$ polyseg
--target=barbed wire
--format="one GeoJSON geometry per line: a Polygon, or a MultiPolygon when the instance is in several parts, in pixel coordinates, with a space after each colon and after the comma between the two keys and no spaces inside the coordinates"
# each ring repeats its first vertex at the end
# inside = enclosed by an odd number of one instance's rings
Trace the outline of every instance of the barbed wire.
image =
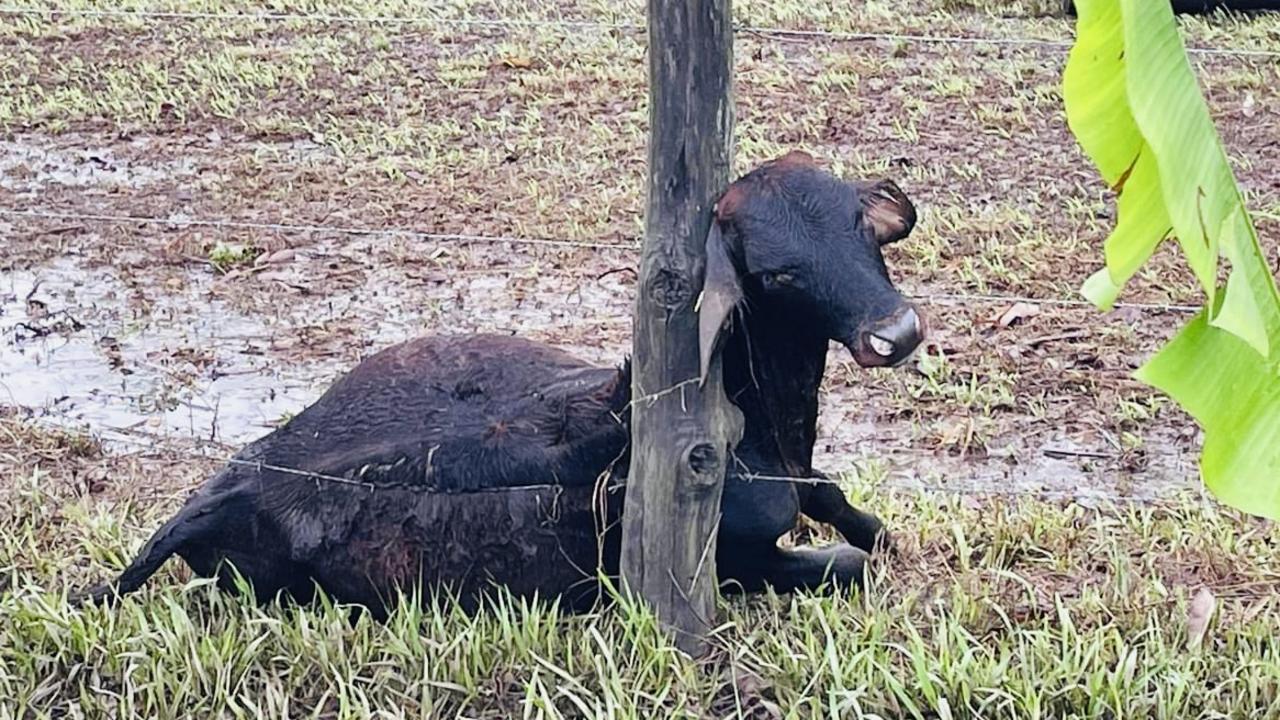
{"type": "Polygon", "coordinates": [[[549,28],[637,32],[646,30],[646,25],[641,23],[614,23],[601,21],[577,20],[453,18],[434,15],[385,15],[379,14],[361,15],[334,13],[249,12],[239,13],[204,11],[140,10],[122,10],[75,8],[26,8],[5,6],[0,8],[0,15],[90,17],[120,19],[136,18],[146,20],[207,20],[253,22],[304,22],[336,24],[412,25],[429,24],[449,26],[503,28],[549,28]]]}
{"type": "MultiPolygon", "coordinates": [[[[311,470],[254,460],[249,460],[226,454],[215,454],[175,448],[171,444],[175,439],[151,436],[150,442],[144,442],[127,434],[128,428],[100,428],[89,432],[114,443],[131,446],[144,451],[184,456],[190,459],[216,462],[263,471],[270,471],[305,479],[326,482],[363,489],[372,492],[383,489],[414,489],[424,492],[446,492],[426,485],[411,485],[404,483],[377,483],[311,470]],[[159,440],[163,440],[167,443],[161,447],[159,440]]],[[[565,488],[561,485],[545,483],[524,485],[508,488],[477,488],[467,492],[491,492],[507,490],[565,488]]],[[[195,444],[198,448],[211,447],[223,447],[225,443],[218,443],[191,436],[179,440],[195,444]]]]}
{"type": "Polygon", "coordinates": [[[636,244],[614,243],[506,236],[491,236],[461,233],[436,233],[397,228],[372,228],[356,226],[340,226],[177,217],[158,217],[37,210],[20,210],[0,208],[0,216],[124,224],[158,224],[182,227],[186,226],[296,233],[302,232],[367,236],[391,236],[438,242],[481,243],[503,243],[600,249],[636,250],[640,247],[636,244]]]}
{"type": "MultiPolygon", "coordinates": [[[[211,219],[207,218],[159,217],[39,210],[21,210],[0,208],[0,216],[33,218],[37,219],[125,224],[149,224],[279,232],[402,237],[427,241],[490,244],[507,244],[613,250],[636,252],[640,250],[639,243],[602,243],[561,239],[450,233],[433,233],[400,228],[377,228],[211,219]]],[[[1011,304],[1020,302],[1029,304],[1066,307],[1095,307],[1088,300],[1061,298],[1045,298],[1021,295],[930,293],[908,295],[909,299],[927,302],[965,302],[991,304],[1011,304]]],[[[1116,302],[1113,307],[1155,312],[1194,313],[1203,309],[1194,305],[1132,302],[1116,302]]]]}
{"type": "MultiPolygon", "coordinates": [[[[148,434],[148,440],[144,441],[130,435],[128,428],[100,428],[91,432],[110,443],[130,446],[140,451],[249,468],[259,472],[270,471],[317,482],[327,482],[374,492],[383,489],[408,489],[420,492],[446,492],[425,485],[395,484],[379,484],[321,472],[259,461],[242,459],[224,452],[216,454],[175,447],[173,442],[192,442],[197,448],[214,447],[221,449],[225,444],[194,437],[170,438],[148,434]]],[[[1146,507],[1160,506],[1170,500],[1164,498],[1105,492],[1093,490],[1075,491],[1040,488],[952,486],[932,483],[907,481],[880,481],[870,487],[875,491],[916,492],[930,494],[977,498],[989,497],[1023,498],[1084,503],[1098,502],[1146,507]]],[[[752,472],[739,461],[739,479],[749,482],[796,483],[814,485],[830,485],[845,490],[850,484],[837,478],[814,476],[782,476],[752,472]]],[[[552,483],[539,483],[505,487],[486,487],[464,492],[497,492],[531,490],[566,490],[568,486],[552,483]]],[[[626,487],[624,481],[608,487],[626,487]]],[[[920,449],[919,454],[931,454],[920,449]]]]}
{"type": "MultiPolygon", "coordinates": [[[[428,15],[407,16],[316,13],[234,13],[199,11],[117,10],[78,8],[29,8],[5,6],[0,8],[0,15],[21,16],[54,16],[157,20],[206,20],[252,22],[297,22],[396,25],[429,24],[447,26],[509,29],[518,28],[554,28],[564,30],[594,30],[620,32],[642,32],[647,24],[576,20],[454,18],[428,15]]],[[[1065,53],[1073,44],[1068,41],[1021,37],[982,37],[930,34],[863,32],[760,26],[735,24],[734,31],[768,37],[854,42],[864,41],[964,45],[996,45],[1037,48],[1065,53]]],[[[1280,58],[1280,51],[1246,48],[1190,47],[1188,53],[1214,56],[1280,58]]]]}
{"type": "MultiPolygon", "coordinates": [[[[947,302],[1022,303],[1056,306],[1097,308],[1091,301],[1080,299],[1056,298],[1045,299],[1033,296],[937,293],[925,295],[910,295],[910,299],[935,302],[947,302]]],[[[1193,313],[1200,312],[1203,308],[1195,305],[1140,302],[1115,302],[1113,307],[1119,309],[1125,308],[1160,312],[1193,313]]]]}

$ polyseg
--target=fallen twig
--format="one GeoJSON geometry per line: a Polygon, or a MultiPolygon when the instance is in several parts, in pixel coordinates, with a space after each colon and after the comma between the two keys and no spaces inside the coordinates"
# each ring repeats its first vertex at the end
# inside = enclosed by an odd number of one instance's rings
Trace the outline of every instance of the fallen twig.
{"type": "Polygon", "coordinates": [[[1042,344],[1050,342],[1080,339],[1090,336],[1088,332],[1082,330],[1080,331],[1074,331],[1058,334],[1039,337],[1026,341],[1026,345],[1030,347],[1037,347],[1042,344]]]}
{"type": "Polygon", "coordinates": [[[1098,459],[1113,459],[1117,457],[1115,454],[1090,450],[1076,450],[1064,448],[1044,448],[1042,452],[1045,456],[1056,459],[1063,459],[1075,457],[1098,459]]]}

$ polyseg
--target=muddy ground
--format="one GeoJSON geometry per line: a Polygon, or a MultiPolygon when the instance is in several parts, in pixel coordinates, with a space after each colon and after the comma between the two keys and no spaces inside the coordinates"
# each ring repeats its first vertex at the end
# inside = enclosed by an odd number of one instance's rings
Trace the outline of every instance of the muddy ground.
{"type": "MultiPolygon", "coordinates": [[[[458,20],[634,22],[637,10],[538,1],[498,13],[485,3],[453,3],[448,20],[390,24],[346,21],[0,15],[0,401],[7,413],[86,430],[119,455],[171,463],[179,450],[222,456],[287,419],[361,358],[394,342],[430,332],[510,331],[560,345],[599,363],[617,363],[627,351],[642,205],[647,117],[643,35],[626,29],[535,24],[497,27],[458,20]]],[[[888,258],[898,283],[921,301],[934,333],[917,365],[894,371],[864,371],[833,348],[820,427],[819,466],[833,472],[854,468],[886,482],[1002,492],[1044,491],[1071,497],[1158,496],[1196,483],[1197,430],[1186,416],[1129,375],[1190,316],[1184,306],[1200,302],[1174,247],[1165,247],[1123,296],[1136,304],[1103,314],[1080,302],[1075,289],[1101,262],[1101,242],[1114,220],[1108,194],[1065,128],[1058,83],[1071,25],[1019,3],[1017,18],[956,2],[908,4],[911,14],[877,2],[820,16],[777,0],[740,7],[752,25],[1040,40],[1051,44],[951,43],[740,33],[737,43],[739,169],[798,146],[845,175],[894,177],[916,201],[922,223],[888,258]]],[[[1198,53],[1195,63],[1269,252],[1276,253],[1280,195],[1280,57],[1198,53]]],[[[1217,17],[1186,24],[1192,45],[1252,50],[1280,50],[1280,21],[1217,17]]],[[[196,9],[216,13],[242,11],[235,3],[210,2],[196,9]]],[[[124,493],[101,471],[92,492],[124,493]]],[[[334,15],[351,11],[340,3],[311,4],[334,15]]],[[[387,15],[413,10],[385,2],[387,15]]]]}

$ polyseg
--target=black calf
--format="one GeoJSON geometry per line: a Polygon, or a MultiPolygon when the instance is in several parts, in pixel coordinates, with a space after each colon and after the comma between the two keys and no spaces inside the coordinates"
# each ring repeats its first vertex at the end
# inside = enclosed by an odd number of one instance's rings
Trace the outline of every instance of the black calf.
{"type": "MultiPolygon", "coordinates": [[[[495,583],[520,596],[557,596],[574,606],[592,601],[598,569],[617,570],[618,524],[626,479],[630,382],[629,371],[590,366],[558,350],[519,338],[478,335],[428,337],[392,347],[366,360],[285,426],[248,446],[158,531],[119,578],[86,594],[95,599],[136,590],[169,557],[177,553],[198,573],[231,585],[230,564],[251,581],[260,600],[283,592],[306,599],[316,584],[338,600],[363,604],[380,613],[398,589],[448,587],[470,605],[495,583]]],[[[791,153],[735,181],[720,200],[708,242],[702,326],[703,358],[721,351],[727,393],[745,416],[744,432],[725,482],[717,560],[722,581],[749,591],[770,585],[782,591],[861,583],[865,559],[882,533],[878,519],[851,507],[836,486],[768,481],[758,476],[808,478],[821,475],[812,466],[820,385],[830,339],[844,344],[862,366],[903,363],[923,338],[924,321],[891,285],[880,246],[908,235],[916,219],[911,203],[892,183],[846,183],[819,169],[803,154],[791,153]],[[848,542],[821,549],[780,549],[776,540],[795,525],[801,512],[835,526],[848,542]]]]}

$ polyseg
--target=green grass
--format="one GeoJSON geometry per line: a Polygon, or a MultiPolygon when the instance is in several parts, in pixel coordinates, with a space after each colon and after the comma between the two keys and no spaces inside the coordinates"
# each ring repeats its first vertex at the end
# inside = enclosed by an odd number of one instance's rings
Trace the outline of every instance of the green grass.
{"type": "MultiPolygon", "coordinates": [[[[847,479],[855,501],[881,513],[899,537],[900,556],[881,565],[871,591],[862,596],[770,595],[724,601],[710,657],[694,662],[674,651],[645,610],[625,603],[580,617],[501,598],[471,617],[445,602],[403,606],[386,624],[351,619],[347,607],[256,606],[195,579],[175,560],[144,590],[113,608],[69,609],[64,592],[116,571],[177,502],[79,494],[65,477],[67,466],[109,462],[92,446],[42,440],[26,428],[28,440],[5,454],[51,457],[48,447],[61,447],[53,477],[37,470],[9,477],[0,530],[0,699],[0,717],[318,717],[651,718],[656,717],[1167,718],[1280,716],[1280,618],[1275,591],[1280,578],[1276,528],[1209,506],[1190,494],[1153,508],[991,500],[873,490],[860,478],[847,479]],[[1187,647],[1189,598],[1204,586],[1219,599],[1201,648],[1187,647]]],[[[154,459],[135,468],[150,474],[174,464],[154,459]]],[[[139,478],[115,477],[112,482],[126,488],[139,478]]]]}
{"type": "Polygon", "coordinates": [[[230,244],[219,242],[210,249],[207,255],[208,262],[219,272],[224,274],[235,267],[250,264],[260,254],[259,250],[250,246],[230,244]]]}

